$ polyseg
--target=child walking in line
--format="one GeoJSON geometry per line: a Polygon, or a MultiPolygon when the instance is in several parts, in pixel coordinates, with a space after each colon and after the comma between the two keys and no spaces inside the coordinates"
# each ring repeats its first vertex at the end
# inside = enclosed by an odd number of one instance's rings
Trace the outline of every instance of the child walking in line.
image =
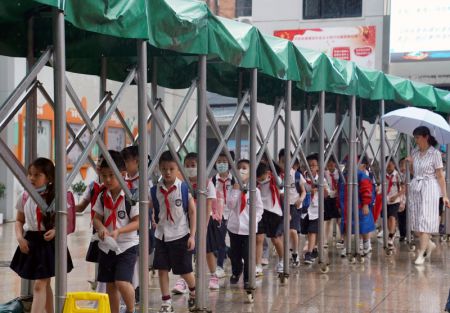
{"type": "MultiPolygon", "coordinates": [[[[244,288],[247,288],[249,277],[248,269],[249,263],[249,239],[250,229],[249,231],[250,215],[249,206],[250,200],[246,191],[241,191],[239,184],[236,183],[230,192],[227,201],[227,209],[229,212],[228,228],[230,239],[230,255],[232,267],[232,275],[230,278],[230,284],[237,284],[242,273],[244,274],[244,288]]],[[[244,184],[248,184],[250,167],[250,163],[248,159],[243,159],[238,162],[237,166],[244,184]]],[[[263,206],[259,189],[257,187],[255,195],[256,224],[260,222],[263,212],[263,206]]]]}
{"type": "MultiPolygon", "coordinates": [[[[306,183],[305,187],[307,192],[311,193],[311,203],[307,209],[301,211],[301,233],[307,236],[308,242],[308,246],[307,251],[304,256],[304,264],[312,264],[318,256],[318,252],[316,248],[316,240],[319,229],[319,200],[318,185],[319,173],[318,154],[312,154],[307,157],[308,165],[310,169],[312,177],[307,173],[305,173],[305,177],[306,183]]],[[[324,197],[328,197],[328,186],[325,177],[323,182],[324,186],[324,197]]]]}
{"type": "MultiPolygon", "coordinates": [[[[31,313],[54,312],[53,294],[51,286],[51,277],[55,277],[55,213],[43,211],[25,191],[17,202],[16,207],[17,211],[15,229],[16,237],[19,245],[16,250],[10,265],[11,269],[15,271],[21,278],[29,280],[34,280],[33,293],[33,299],[31,313]]],[[[27,178],[36,190],[43,198],[49,206],[54,199],[55,195],[55,167],[51,160],[44,158],[38,158],[32,162],[28,168],[27,178]]],[[[67,271],[70,272],[73,268],[71,257],[67,250],[67,271]]]]}
{"type": "Polygon", "coordinates": [[[386,175],[386,179],[388,183],[387,190],[387,208],[388,228],[389,232],[388,241],[388,248],[392,249],[394,246],[394,237],[397,229],[398,213],[403,192],[401,184],[401,179],[399,174],[395,168],[395,162],[391,159],[387,158],[386,175]]]}
{"type": "MultiPolygon", "coordinates": [[[[324,247],[327,248],[328,246],[328,240],[334,224],[337,225],[337,231],[339,231],[340,225],[340,220],[341,216],[338,198],[339,188],[338,189],[339,176],[339,172],[337,168],[337,164],[334,158],[330,157],[329,161],[327,163],[327,167],[325,171],[325,177],[327,181],[329,188],[328,197],[326,197],[325,202],[324,220],[325,222],[325,240],[324,247]]],[[[338,237],[336,233],[337,242],[337,246],[343,247],[342,235],[338,237]]]]}
{"type": "Polygon", "coordinates": [[[153,210],[153,220],[156,226],[155,235],[155,254],[153,266],[158,272],[160,289],[162,296],[162,304],[159,312],[173,312],[172,302],[169,287],[169,271],[172,271],[174,275],[180,275],[188,285],[189,293],[188,308],[192,311],[195,307],[195,277],[193,273],[192,262],[192,253],[195,247],[196,221],[196,208],[194,199],[190,193],[187,184],[178,179],[177,176],[179,170],[176,162],[170,151],[165,151],[161,156],[159,162],[159,169],[162,175],[162,180],[151,189],[151,206],[153,210]]]}
{"type": "MultiPolygon", "coordinates": [[[[100,166],[100,176],[105,188],[98,197],[94,209],[95,213],[94,220],[94,226],[97,231],[100,241],[98,262],[99,264],[98,281],[105,282],[112,313],[119,313],[120,299],[121,296],[126,306],[126,312],[131,313],[135,312],[135,290],[132,284],[133,275],[138,251],[139,240],[137,232],[139,225],[139,210],[138,206],[132,204],[132,200],[127,198],[120,185],[119,181],[107,162],[103,160],[100,166]],[[113,251],[112,247],[101,249],[100,244],[106,243],[116,242],[116,247],[113,251]]],[[[119,152],[110,149],[109,154],[123,176],[125,176],[126,169],[124,161],[119,152]]]]}
{"type": "Polygon", "coordinates": [[[277,273],[282,273],[284,269],[283,264],[283,243],[282,239],[283,231],[283,214],[281,200],[279,191],[275,181],[275,178],[270,171],[269,167],[265,163],[260,163],[257,169],[257,173],[258,187],[260,191],[264,210],[261,220],[258,225],[258,229],[256,241],[256,259],[257,265],[262,273],[262,267],[261,262],[263,251],[263,242],[266,235],[269,239],[270,238],[276,250],[279,259],[276,268],[277,273]]]}

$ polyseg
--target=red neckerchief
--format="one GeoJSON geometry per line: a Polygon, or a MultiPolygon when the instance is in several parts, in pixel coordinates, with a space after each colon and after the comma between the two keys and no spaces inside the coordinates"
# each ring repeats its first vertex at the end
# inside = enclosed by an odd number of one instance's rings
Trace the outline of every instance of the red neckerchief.
{"type": "Polygon", "coordinates": [[[169,220],[170,219],[174,224],[174,220],[171,213],[170,204],[168,197],[170,194],[172,192],[177,189],[176,185],[172,185],[167,192],[161,185],[160,190],[160,192],[163,194],[167,212],[167,220],[169,220]]]}
{"type": "Polygon", "coordinates": [[[390,174],[392,175],[387,174],[386,177],[388,180],[388,187],[387,194],[389,194],[392,188],[393,184],[394,173],[390,174]]]}
{"type": "Polygon", "coordinates": [[[134,188],[133,183],[135,181],[139,179],[139,174],[138,176],[130,179],[125,178],[125,180],[127,184],[128,189],[130,189],[130,190],[134,188]]]}
{"type": "Polygon", "coordinates": [[[335,189],[335,192],[338,188],[337,182],[334,176],[334,173],[329,172],[332,183],[332,187],[334,191],[335,189]]]}
{"type": "Polygon", "coordinates": [[[246,192],[242,191],[241,192],[241,197],[240,210],[240,214],[244,211],[247,203],[246,194],[246,192]]]}
{"type": "MultiPolygon", "coordinates": [[[[98,197],[101,192],[105,192],[106,190],[105,186],[103,184],[99,184],[96,182],[94,182],[93,187],[93,193],[90,201],[92,209],[94,207],[98,197]]],[[[92,222],[95,215],[95,211],[91,209],[91,222],[92,222]]]]}
{"type": "Polygon", "coordinates": [[[307,183],[307,184],[311,186],[310,190],[312,191],[310,191],[311,195],[311,201],[314,197],[314,192],[312,188],[313,181],[311,179],[307,178],[305,179],[307,183]]]}
{"type": "Polygon", "coordinates": [[[226,184],[229,179],[230,178],[226,178],[225,180],[220,177],[218,179],[222,184],[222,188],[224,199],[224,204],[228,203],[227,202],[227,191],[226,184]]]}
{"type": "MultiPolygon", "coordinates": [[[[37,205],[36,208],[36,214],[38,229],[39,233],[41,230],[41,225],[43,217],[42,211],[37,205]]],[[[41,195],[42,196],[46,193],[44,192],[39,194],[41,195]]]]}
{"type": "Polygon", "coordinates": [[[277,187],[274,175],[270,174],[270,187],[272,199],[272,206],[276,205],[275,204],[275,201],[278,201],[279,206],[281,207],[281,203],[280,198],[279,191],[277,187]]]}
{"type": "Polygon", "coordinates": [[[105,191],[103,194],[103,198],[104,208],[105,208],[111,211],[111,212],[104,224],[105,227],[108,227],[112,222],[113,226],[113,230],[117,229],[116,228],[117,214],[117,209],[124,197],[121,194],[115,203],[114,203],[111,197],[112,196],[109,196],[108,192],[105,191]]]}

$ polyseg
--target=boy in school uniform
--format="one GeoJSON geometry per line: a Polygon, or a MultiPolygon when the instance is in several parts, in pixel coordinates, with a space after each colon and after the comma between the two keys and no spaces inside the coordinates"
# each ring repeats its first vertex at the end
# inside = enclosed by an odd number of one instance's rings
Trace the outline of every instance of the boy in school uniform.
{"type": "MultiPolygon", "coordinates": [[[[325,177],[327,181],[329,188],[328,196],[325,200],[325,210],[324,214],[325,228],[325,248],[329,247],[328,246],[328,242],[333,224],[335,222],[339,230],[341,215],[338,200],[338,191],[339,173],[335,159],[331,156],[327,164],[325,172],[325,177]]],[[[336,245],[342,247],[343,243],[342,238],[340,238],[336,245]]]]}
{"type": "Polygon", "coordinates": [[[159,169],[162,175],[162,180],[151,189],[151,200],[150,205],[153,210],[153,219],[156,227],[155,234],[155,253],[153,265],[154,269],[158,270],[160,288],[162,295],[162,304],[159,312],[173,312],[171,297],[169,287],[169,271],[176,275],[180,275],[188,285],[189,291],[188,308],[192,311],[195,307],[195,277],[193,273],[192,262],[192,253],[195,247],[196,221],[196,208],[194,199],[189,192],[187,184],[176,177],[179,170],[176,162],[170,151],[165,151],[161,156],[159,162],[159,169]]]}
{"type": "Polygon", "coordinates": [[[400,205],[402,193],[401,178],[398,172],[395,168],[395,162],[391,159],[387,158],[386,175],[386,179],[388,184],[387,189],[387,208],[388,228],[389,232],[388,243],[388,248],[393,248],[394,244],[394,238],[397,226],[398,217],[398,213],[400,205]]]}
{"type": "MultiPolygon", "coordinates": [[[[229,213],[229,218],[227,226],[230,238],[230,256],[232,268],[232,275],[230,278],[230,284],[237,284],[242,273],[244,273],[244,287],[247,287],[249,276],[248,270],[249,258],[249,239],[250,229],[249,231],[250,215],[249,206],[250,200],[246,191],[241,191],[239,184],[236,183],[233,187],[228,196],[227,205],[226,209],[229,213]]],[[[243,159],[238,162],[237,166],[244,184],[248,184],[250,167],[249,160],[243,159]]],[[[255,195],[256,224],[260,222],[263,212],[263,206],[259,189],[257,187],[255,195]]]]}
{"type": "Polygon", "coordinates": [[[283,231],[283,213],[279,190],[276,184],[275,179],[266,163],[260,163],[257,169],[257,173],[258,187],[260,191],[264,210],[261,221],[259,222],[256,243],[256,257],[257,267],[260,267],[262,272],[261,262],[263,250],[263,241],[265,236],[271,239],[279,258],[279,260],[276,266],[276,270],[278,273],[282,273],[284,269],[283,264],[283,243],[282,239],[283,231]]]}
{"type": "MultiPolygon", "coordinates": [[[[104,159],[100,166],[100,177],[106,189],[99,195],[94,208],[95,214],[93,222],[96,230],[101,241],[109,237],[116,241],[118,249],[115,252],[110,250],[106,253],[100,250],[98,260],[99,266],[98,277],[98,281],[106,283],[112,313],[119,313],[120,295],[126,304],[126,313],[131,313],[135,312],[135,291],[132,284],[132,280],[137,256],[139,240],[137,232],[139,225],[139,211],[137,206],[132,206],[129,199],[127,199],[113,171],[104,159]]],[[[114,162],[124,176],[125,174],[125,164],[119,152],[115,151],[109,151],[114,162]]]]}
{"type": "MultiPolygon", "coordinates": [[[[293,266],[298,266],[299,262],[298,251],[300,228],[300,210],[302,206],[304,200],[306,196],[305,186],[305,181],[301,173],[297,171],[292,167],[289,174],[289,184],[287,192],[289,193],[289,201],[290,207],[289,211],[290,217],[290,227],[289,234],[291,241],[291,256],[293,266]]],[[[279,162],[278,162],[280,173],[280,178],[284,180],[285,150],[284,148],[279,151],[278,158],[279,162]]],[[[281,194],[284,195],[286,187],[285,189],[281,190],[281,194]]]]}
{"type": "MultiPolygon", "coordinates": [[[[307,161],[311,172],[312,178],[309,174],[305,174],[306,185],[305,186],[307,192],[310,192],[311,196],[311,202],[309,206],[306,210],[302,210],[301,215],[301,232],[303,235],[307,235],[308,243],[308,247],[304,257],[304,264],[312,264],[318,256],[318,252],[316,248],[316,239],[319,228],[319,192],[317,184],[319,177],[318,173],[319,169],[318,158],[318,154],[312,154],[307,157],[307,161]]],[[[324,186],[324,197],[327,198],[329,189],[325,177],[323,182],[324,186]]]]}

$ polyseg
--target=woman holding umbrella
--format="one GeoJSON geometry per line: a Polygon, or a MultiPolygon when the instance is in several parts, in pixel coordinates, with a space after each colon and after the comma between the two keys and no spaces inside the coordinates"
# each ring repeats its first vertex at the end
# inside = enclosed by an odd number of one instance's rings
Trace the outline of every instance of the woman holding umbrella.
{"type": "Polygon", "coordinates": [[[449,207],[449,200],[447,196],[441,153],[433,147],[437,145],[436,139],[432,136],[428,127],[424,126],[420,126],[414,129],[413,134],[416,143],[416,147],[408,159],[412,165],[412,172],[414,176],[409,189],[408,209],[410,213],[411,230],[415,232],[419,239],[419,246],[416,259],[414,263],[421,266],[425,261],[425,257],[429,258],[435,245],[431,240],[431,233],[435,233],[439,231],[439,199],[442,194],[445,207],[449,207]]]}

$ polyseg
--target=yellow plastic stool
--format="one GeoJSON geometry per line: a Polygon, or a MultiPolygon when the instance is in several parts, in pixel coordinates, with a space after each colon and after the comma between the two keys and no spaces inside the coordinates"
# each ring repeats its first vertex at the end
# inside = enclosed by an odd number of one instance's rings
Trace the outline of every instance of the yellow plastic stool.
{"type": "Polygon", "coordinates": [[[68,292],[66,298],[63,313],[111,313],[109,303],[109,299],[108,295],[103,293],[89,292],[68,292]],[[75,303],[78,301],[97,301],[97,308],[88,308],[80,307],[75,303]]]}

